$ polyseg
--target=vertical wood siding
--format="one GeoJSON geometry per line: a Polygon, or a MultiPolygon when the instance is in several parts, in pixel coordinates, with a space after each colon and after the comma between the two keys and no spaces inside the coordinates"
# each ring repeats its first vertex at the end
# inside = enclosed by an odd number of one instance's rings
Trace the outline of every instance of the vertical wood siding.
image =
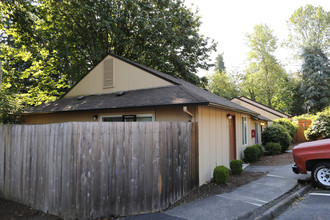
{"type": "Polygon", "coordinates": [[[229,125],[228,120],[226,115],[228,112],[224,110],[219,109],[206,106],[199,106],[198,112],[199,134],[199,181],[200,185],[212,179],[213,170],[216,166],[223,165],[229,167],[230,148],[229,147],[229,125]]]}
{"type": "Polygon", "coordinates": [[[230,158],[229,122],[227,118],[227,114],[235,116],[236,154],[236,159],[243,159],[243,151],[246,147],[246,146],[254,144],[255,139],[251,137],[251,129],[254,129],[254,120],[252,120],[250,115],[207,106],[199,106],[198,109],[199,142],[199,184],[201,185],[208,181],[210,181],[212,177],[215,166],[223,165],[229,168],[230,158]],[[246,116],[247,120],[248,143],[243,146],[242,139],[242,116],[246,116]]]}
{"type": "Polygon", "coordinates": [[[76,122],[70,123],[39,125],[0,125],[0,196],[67,219],[88,219],[113,216],[122,216],[162,210],[198,185],[198,128],[196,123],[159,122],[107,123],[76,122]]]}

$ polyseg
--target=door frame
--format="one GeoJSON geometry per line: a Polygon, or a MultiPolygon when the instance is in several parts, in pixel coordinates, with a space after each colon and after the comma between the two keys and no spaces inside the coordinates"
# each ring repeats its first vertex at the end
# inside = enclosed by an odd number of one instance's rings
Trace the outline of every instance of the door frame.
{"type": "Polygon", "coordinates": [[[230,120],[229,118],[229,155],[230,161],[234,159],[237,159],[237,153],[236,136],[236,119],[234,114],[230,120]]]}

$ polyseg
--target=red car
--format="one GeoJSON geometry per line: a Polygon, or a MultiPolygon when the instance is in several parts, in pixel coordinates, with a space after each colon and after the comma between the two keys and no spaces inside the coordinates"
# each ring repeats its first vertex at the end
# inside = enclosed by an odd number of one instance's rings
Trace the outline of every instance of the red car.
{"type": "Polygon", "coordinates": [[[321,188],[330,190],[330,139],[324,139],[318,141],[308,142],[300,144],[294,147],[292,151],[295,163],[295,164],[292,168],[294,173],[298,174],[300,173],[305,174],[309,171],[312,171],[312,178],[316,185],[321,188]]]}

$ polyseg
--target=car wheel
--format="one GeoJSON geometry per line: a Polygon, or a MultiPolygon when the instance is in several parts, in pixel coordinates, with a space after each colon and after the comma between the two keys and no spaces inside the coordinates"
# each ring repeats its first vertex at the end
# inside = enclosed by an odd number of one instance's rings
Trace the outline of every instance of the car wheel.
{"type": "Polygon", "coordinates": [[[317,186],[324,189],[330,190],[330,163],[326,162],[322,162],[315,165],[312,171],[312,176],[313,180],[316,185],[317,186]]]}

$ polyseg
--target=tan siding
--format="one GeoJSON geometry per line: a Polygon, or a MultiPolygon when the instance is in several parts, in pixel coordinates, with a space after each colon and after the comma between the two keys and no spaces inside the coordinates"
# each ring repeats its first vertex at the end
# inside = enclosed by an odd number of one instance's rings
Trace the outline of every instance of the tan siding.
{"type": "MultiPolygon", "coordinates": [[[[221,115],[221,111],[216,111],[216,117],[214,121],[215,121],[216,125],[216,129],[218,134],[222,134],[225,130],[224,128],[223,130],[223,119],[221,115]]],[[[223,139],[222,135],[215,135],[215,143],[218,145],[223,145],[224,137],[223,139]]],[[[221,158],[222,161],[223,159],[224,154],[223,153],[220,149],[216,148],[217,149],[216,154],[215,153],[216,158],[221,158]]]]}
{"type": "MultiPolygon", "coordinates": [[[[182,111],[184,107],[178,106],[176,107],[170,107],[148,108],[136,110],[123,110],[119,109],[115,110],[97,111],[81,112],[52,113],[48,114],[43,114],[29,115],[23,116],[25,124],[41,124],[56,123],[72,121],[94,121],[94,115],[98,115],[98,120],[100,121],[102,116],[121,115],[128,115],[151,114],[155,121],[180,122],[187,122],[192,118],[182,111]]],[[[196,113],[196,107],[188,107],[188,111],[194,114],[196,113]]]]}
{"type": "Polygon", "coordinates": [[[276,115],[278,115],[284,118],[288,118],[288,116],[271,108],[265,106],[261,104],[255,102],[244,97],[242,97],[243,100],[257,106],[258,107],[266,109],[266,110],[271,112],[276,115]]]}
{"type": "Polygon", "coordinates": [[[236,134],[236,158],[241,159],[243,155],[242,151],[247,146],[254,144],[254,138],[251,137],[251,130],[254,129],[254,120],[251,119],[250,115],[243,114],[205,106],[199,106],[198,109],[199,137],[199,161],[200,183],[201,185],[212,178],[213,169],[217,166],[222,165],[229,167],[230,157],[229,130],[229,123],[227,118],[227,114],[235,116],[236,134]],[[248,144],[243,146],[242,143],[242,116],[246,116],[248,125],[247,129],[248,137],[248,144]]]}
{"type": "MultiPolygon", "coordinates": [[[[157,108],[156,111],[156,121],[177,122],[187,122],[192,119],[191,118],[190,116],[183,112],[183,107],[181,106],[177,106],[179,107],[167,107],[157,108]]],[[[194,115],[196,115],[196,107],[192,106],[194,107],[188,107],[188,111],[192,113],[194,115]]]]}
{"type": "Polygon", "coordinates": [[[228,120],[226,117],[227,111],[215,108],[204,106],[199,106],[198,109],[199,136],[199,164],[200,180],[200,184],[204,184],[207,180],[208,182],[212,177],[213,170],[216,166],[223,165],[229,168],[229,126],[228,120]]]}
{"type": "Polygon", "coordinates": [[[255,128],[255,123],[256,121],[250,118],[252,117],[248,116],[247,118],[248,122],[248,146],[250,145],[254,145],[255,143],[255,138],[252,138],[252,130],[256,129],[255,128]]]}
{"type": "MultiPolygon", "coordinates": [[[[270,112],[264,110],[258,107],[245,102],[240,100],[236,98],[235,98],[231,101],[242,106],[258,113],[263,116],[268,118],[272,120],[274,120],[280,117],[276,115],[280,115],[283,117],[287,118],[289,117],[285,115],[277,112],[276,111],[269,108],[266,109],[270,111],[270,112]]],[[[257,104],[261,107],[265,108],[265,107],[259,104],[257,104]]]]}
{"type": "Polygon", "coordinates": [[[111,93],[121,91],[134,90],[139,89],[159,87],[168,86],[173,84],[149,73],[120,60],[113,57],[109,56],[105,59],[113,58],[113,65],[114,69],[113,76],[114,81],[113,83],[113,87],[108,88],[104,88],[104,61],[101,62],[90,72],[70,91],[65,95],[65,99],[66,98],[84,95],[111,93]]]}

